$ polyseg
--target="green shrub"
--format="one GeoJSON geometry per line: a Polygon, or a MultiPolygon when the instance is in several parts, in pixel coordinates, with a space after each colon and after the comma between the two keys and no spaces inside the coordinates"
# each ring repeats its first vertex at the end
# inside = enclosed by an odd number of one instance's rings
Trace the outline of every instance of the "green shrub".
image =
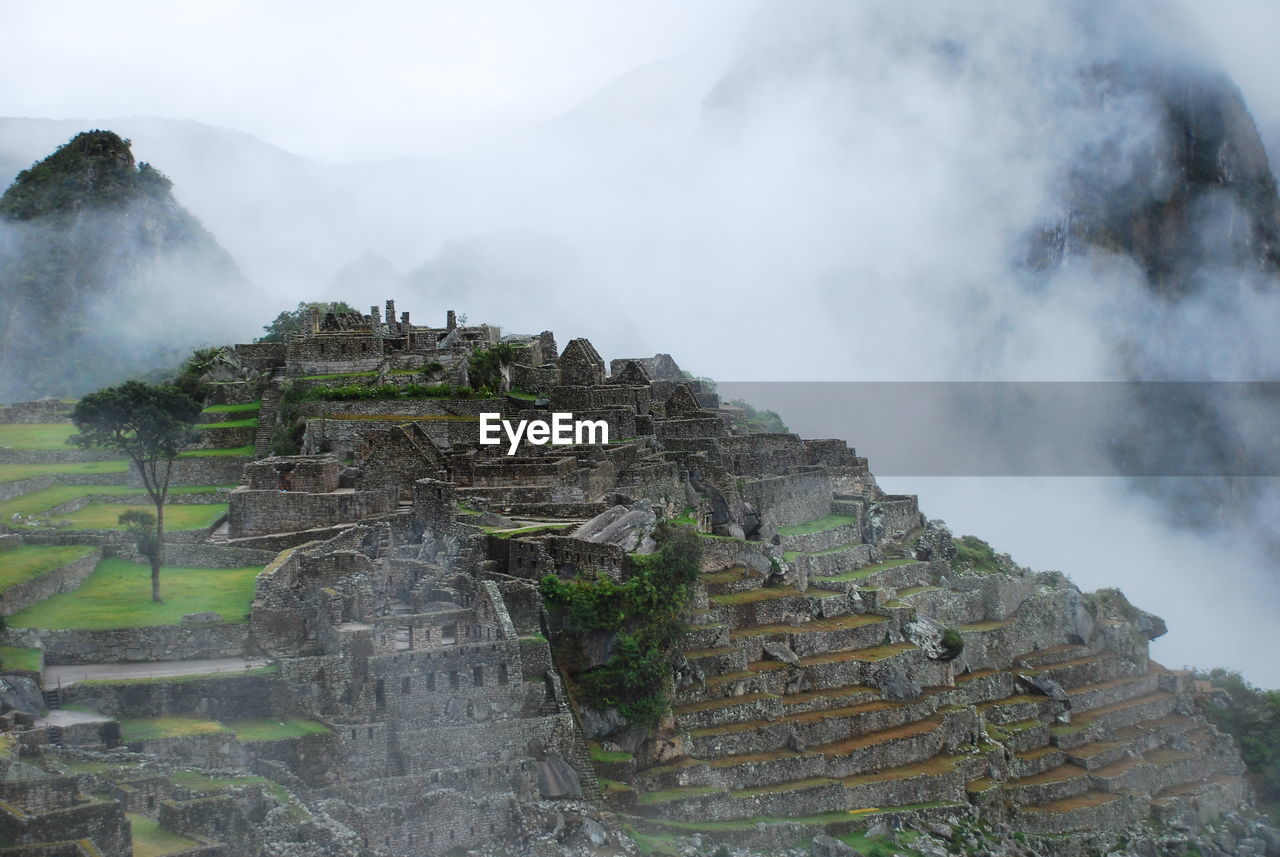
{"type": "Polygon", "coordinates": [[[943,650],[943,659],[948,661],[953,660],[963,652],[964,646],[964,642],[962,636],[958,630],[949,627],[944,630],[941,639],[943,650]]]}
{"type": "Polygon", "coordinates": [[[501,369],[511,364],[514,357],[514,350],[510,343],[498,343],[487,348],[474,351],[469,358],[468,375],[471,387],[477,390],[497,390],[501,382],[501,369]]]}
{"type": "Polygon", "coordinates": [[[686,529],[661,527],[655,534],[660,546],[655,554],[633,557],[633,568],[628,579],[620,583],[601,573],[595,578],[564,581],[553,575],[544,576],[539,589],[545,603],[564,635],[555,648],[560,665],[574,678],[584,701],[597,708],[616,707],[629,721],[648,727],[656,726],[668,709],[667,682],[671,672],[671,654],[677,650],[685,629],[683,614],[697,581],[701,543],[695,534],[686,529]],[[600,633],[617,634],[617,645],[607,663],[589,668],[582,657],[580,641],[586,635],[600,633]]]}

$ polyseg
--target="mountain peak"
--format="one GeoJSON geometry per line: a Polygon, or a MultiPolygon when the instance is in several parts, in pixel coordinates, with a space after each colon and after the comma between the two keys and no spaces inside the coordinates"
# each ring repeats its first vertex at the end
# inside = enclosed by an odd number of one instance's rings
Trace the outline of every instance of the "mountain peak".
{"type": "Polygon", "coordinates": [[[90,206],[116,206],[144,197],[165,198],[173,185],[168,178],[145,162],[136,164],[131,151],[131,142],[112,131],[96,129],[79,133],[46,158],[21,171],[0,200],[0,217],[11,220],[29,220],[49,215],[68,214],[90,206]]]}

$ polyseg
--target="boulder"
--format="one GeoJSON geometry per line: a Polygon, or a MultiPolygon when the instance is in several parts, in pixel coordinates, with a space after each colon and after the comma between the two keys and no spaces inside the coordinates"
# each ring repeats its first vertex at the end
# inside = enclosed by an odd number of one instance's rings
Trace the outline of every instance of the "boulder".
{"type": "Polygon", "coordinates": [[[927,616],[921,616],[906,624],[904,631],[906,639],[921,649],[926,656],[932,659],[944,659],[947,654],[943,641],[944,626],[927,616]]]}
{"type": "Polygon", "coordinates": [[[773,641],[765,641],[762,647],[764,652],[769,658],[786,663],[794,667],[799,667],[800,663],[799,657],[784,643],[773,641]]]}
{"type": "Polygon", "coordinates": [[[562,758],[552,758],[535,763],[538,789],[542,797],[549,799],[582,799],[583,795],[579,774],[562,758]]]}
{"type": "Polygon", "coordinates": [[[920,684],[905,670],[900,667],[889,666],[881,669],[875,673],[872,679],[872,684],[881,692],[885,699],[892,701],[906,701],[918,698],[922,691],[920,684]]]}
{"type": "Polygon", "coordinates": [[[26,715],[37,716],[44,711],[44,703],[40,688],[34,680],[20,676],[9,675],[0,677],[0,713],[15,711],[26,715]]]}
{"type": "Polygon", "coordinates": [[[861,853],[843,842],[825,834],[818,834],[812,841],[810,850],[813,857],[857,857],[861,853]]]}
{"type": "Polygon", "coordinates": [[[592,846],[599,847],[605,845],[608,839],[608,835],[606,829],[598,822],[591,818],[583,818],[581,828],[582,835],[589,841],[592,846]]]}
{"type": "Polygon", "coordinates": [[[1069,696],[1063,687],[1053,679],[1043,675],[1034,675],[1018,674],[1018,680],[1033,692],[1038,693],[1065,705],[1069,704],[1069,696]]]}
{"type": "Polygon", "coordinates": [[[626,722],[617,708],[610,708],[603,711],[584,705],[581,709],[582,726],[585,737],[590,740],[612,735],[619,731],[626,726],[626,722]]]}
{"type": "Polygon", "coordinates": [[[657,548],[652,535],[658,519],[649,500],[640,500],[629,508],[624,506],[615,506],[583,524],[573,532],[572,536],[595,543],[616,545],[631,553],[651,553],[657,548]]]}

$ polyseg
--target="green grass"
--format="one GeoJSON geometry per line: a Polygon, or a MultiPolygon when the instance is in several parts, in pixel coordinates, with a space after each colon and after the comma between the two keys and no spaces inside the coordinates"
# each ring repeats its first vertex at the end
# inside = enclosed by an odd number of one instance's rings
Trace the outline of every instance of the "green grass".
{"type": "Polygon", "coordinates": [[[548,532],[562,530],[574,526],[574,523],[547,523],[511,529],[485,528],[488,533],[500,539],[508,539],[514,536],[540,532],[548,532]]]}
{"type": "Polygon", "coordinates": [[[166,830],[160,827],[157,821],[145,817],[139,814],[129,813],[128,818],[132,829],[133,857],[156,857],[186,850],[198,846],[200,842],[183,835],[166,830]]]}
{"type": "Polygon", "coordinates": [[[609,751],[605,750],[595,743],[589,744],[589,752],[592,760],[599,762],[606,763],[626,762],[634,759],[634,754],[624,751],[609,751]]]}
{"type": "Polygon", "coordinates": [[[697,526],[697,521],[695,517],[697,511],[692,507],[686,507],[682,512],[680,516],[675,517],[671,520],[673,524],[697,526]]]}
{"type": "Polygon", "coordinates": [[[9,671],[9,670],[39,672],[42,667],[42,650],[8,646],[0,646],[0,670],[9,671]]]}
{"type": "Polygon", "coordinates": [[[524,401],[533,402],[537,400],[537,395],[532,393],[528,393],[521,391],[513,390],[509,390],[506,395],[524,401]]]}
{"type": "Polygon", "coordinates": [[[956,551],[955,557],[951,560],[952,567],[958,571],[966,568],[982,573],[993,574],[1002,572],[994,550],[986,541],[970,535],[965,535],[953,540],[953,545],[956,551]]]}
{"type": "Polygon", "coordinates": [[[14,585],[40,576],[92,553],[95,549],[90,546],[49,546],[23,545],[16,549],[0,553],[0,592],[14,585]]]}
{"type": "Polygon", "coordinates": [[[261,407],[261,401],[256,401],[251,403],[234,405],[215,405],[203,409],[203,413],[243,413],[259,411],[261,407]]]}
{"type": "Polygon", "coordinates": [[[315,734],[328,734],[331,730],[322,724],[304,717],[291,717],[282,719],[269,718],[228,723],[228,727],[235,732],[237,739],[243,742],[268,741],[300,737],[315,734]]]}
{"type": "Polygon", "coordinates": [[[677,799],[690,798],[711,794],[723,793],[724,789],[714,786],[686,786],[665,790],[646,793],[640,795],[637,802],[641,805],[648,805],[677,799]]]}
{"type": "Polygon", "coordinates": [[[62,593],[9,617],[8,624],[14,627],[96,630],[171,625],[178,624],[184,614],[213,610],[220,613],[227,623],[243,623],[251,605],[258,568],[214,569],[164,567],[161,572],[162,604],[150,599],[150,570],[148,566],[114,557],[99,562],[96,570],[75,591],[62,593]]]}
{"type": "Polygon", "coordinates": [[[178,457],[182,458],[235,456],[238,457],[253,457],[255,450],[252,444],[240,447],[213,449],[204,449],[190,450],[180,453],[178,457]]]}
{"type": "Polygon", "coordinates": [[[227,728],[218,722],[193,716],[174,716],[140,719],[120,719],[122,739],[127,742],[223,733],[230,732],[227,728]]]}
{"type": "MultiPolygon", "coordinates": [[[[125,528],[118,521],[120,515],[129,510],[139,510],[155,513],[152,505],[135,505],[100,503],[93,503],[78,511],[55,517],[59,521],[70,521],[71,527],[63,528],[70,531],[81,530],[121,530],[125,528]]],[[[170,531],[203,529],[212,525],[228,508],[228,504],[213,504],[175,505],[165,507],[165,530],[170,531]]]]}
{"type": "Polygon", "coordinates": [[[168,775],[170,780],[176,785],[200,793],[219,793],[232,789],[250,786],[259,786],[272,795],[282,804],[289,807],[289,817],[296,821],[309,817],[309,812],[294,800],[293,796],[279,783],[261,776],[249,774],[229,777],[213,777],[191,771],[176,771],[168,775]]]}
{"type": "Polygon", "coordinates": [[[324,374],[300,376],[299,380],[326,380],[346,378],[375,377],[379,374],[375,371],[365,371],[367,372],[350,373],[324,374]]]}
{"type": "Polygon", "coordinates": [[[13,482],[48,475],[64,474],[81,475],[127,473],[129,461],[123,460],[115,461],[63,462],[0,464],[0,483],[13,482]]]}
{"type": "Polygon", "coordinates": [[[856,516],[840,515],[832,514],[806,523],[794,526],[778,528],[777,533],[782,536],[795,536],[806,535],[821,532],[850,524],[856,524],[858,520],[856,516]]]}
{"type": "MultiPolygon", "coordinates": [[[[9,523],[12,515],[16,513],[28,516],[41,514],[54,507],[80,498],[98,496],[147,498],[146,488],[121,485],[56,485],[48,488],[27,493],[7,501],[0,502],[0,522],[9,523]]],[[[229,490],[235,486],[183,486],[171,488],[171,496],[198,494],[212,494],[222,490],[229,490]]],[[[170,513],[181,507],[169,504],[166,508],[166,520],[170,513]]],[[[116,528],[116,523],[113,519],[111,528],[116,528]]],[[[68,517],[74,513],[69,513],[60,517],[68,517]]]]}
{"type": "Polygon", "coordinates": [[[203,431],[215,431],[223,429],[253,427],[258,425],[258,417],[248,418],[195,425],[195,429],[203,431]]]}
{"type": "Polygon", "coordinates": [[[885,570],[892,568],[917,562],[917,560],[909,558],[897,558],[831,577],[814,578],[814,580],[848,582],[848,581],[865,579],[885,570]]]}
{"type": "Polygon", "coordinates": [[[48,488],[27,493],[8,501],[0,502],[0,521],[7,523],[13,514],[34,515],[42,513],[55,506],[80,498],[93,495],[128,496],[146,496],[146,490],[142,487],[82,485],[56,485],[48,488]]]}
{"type": "Polygon", "coordinates": [[[279,665],[267,665],[260,667],[235,671],[226,671],[215,673],[188,674],[177,676],[160,676],[120,679],[88,679],[77,683],[82,686],[105,686],[138,685],[165,683],[184,683],[211,680],[234,679],[279,673],[279,665]]]}
{"type": "Polygon", "coordinates": [[[56,424],[0,424],[0,448],[7,448],[15,450],[68,450],[67,439],[78,431],[72,423],[58,423],[56,424]]]}

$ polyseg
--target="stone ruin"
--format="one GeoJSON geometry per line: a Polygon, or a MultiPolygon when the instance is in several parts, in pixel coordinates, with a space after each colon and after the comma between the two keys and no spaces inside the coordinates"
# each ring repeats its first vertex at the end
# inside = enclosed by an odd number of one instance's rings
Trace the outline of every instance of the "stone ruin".
{"type": "MultiPolygon", "coordinates": [[[[224,525],[209,535],[209,549],[267,552],[274,557],[258,576],[243,651],[271,663],[269,673],[146,687],[73,685],[58,692],[59,704],[91,704],[101,717],[80,728],[58,729],[20,715],[8,736],[24,754],[141,761],[149,779],[51,775],[0,785],[0,838],[30,854],[77,853],[84,839],[108,857],[122,856],[121,807],[139,805],[211,854],[255,855],[274,837],[306,836],[311,852],[412,857],[465,850],[555,853],[573,845],[633,848],[622,827],[659,837],[691,831],[766,850],[882,824],[892,829],[950,819],[1004,825],[1044,849],[1110,847],[1120,831],[1148,820],[1194,828],[1249,802],[1240,755],[1196,710],[1190,677],[1149,660],[1148,643],[1163,624],[1116,596],[1085,595],[1060,575],[1015,568],[988,573],[959,566],[946,526],[924,518],[914,496],[884,494],[863,459],[843,441],[749,432],[708,384],[688,377],[669,355],[604,361],[587,339],[573,339],[559,352],[551,333],[505,337],[494,327],[418,327],[389,300],[384,314],[311,316],[307,331],[284,343],[235,346],[238,377],[223,381],[219,397],[262,398],[257,459],[246,465],[224,525]],[[566,687],[537,583],[546,575],[627,578],[661,518],[694,529],[702,540],[702,571],[671,681],[672,713],[650,733],[566,687]],[[303,455],[266,455],[290,386],[383,385],[430,374],[462,381],[470,354],[502,341],[513,347],[500,392],[487,397],[306,402],[303,455]],[[245,743],[224,735],[126,743],[108,725],[117,718],[213,712],[223,717],[304,717],[325,725],[325,732],[283,742],[245,743]],[[608,422],[612,444],[560,447],[524,445],[515,457],[478,443],[478,413],[533,420],[555,410],[608,422]],[[289,801],[258,788],[212,798],[190,790],[174,770],[248,771],[288,786],[289,801]]],[[[15,753],[9,772],[28,770],[15,753]]]]}

